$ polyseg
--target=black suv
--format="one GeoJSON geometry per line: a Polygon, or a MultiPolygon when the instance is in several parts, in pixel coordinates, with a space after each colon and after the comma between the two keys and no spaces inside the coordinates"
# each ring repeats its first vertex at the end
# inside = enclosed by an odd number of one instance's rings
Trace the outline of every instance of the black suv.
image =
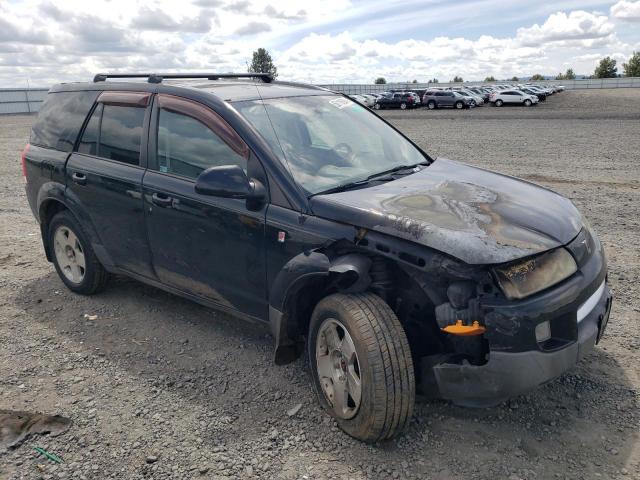
{"type": "Polygon", "coordinates": [[[611,306],[605,257],[597,236],[569,200],[548,190],[523,181],[445,159],[433,159],[383,119],[347,97],[318,87],[273,81],[268,75],[170,75],[149,75],[147,81],[109,81],[110,75],[97,75],[94,82],[53,86],[36,121],[22,159],[29,203],[40,224],[45,252],[63,281],[74,293],[93,294],[105,286],[110,274],[123,274],[232,314],[269,323],[275,339],[275,362],[292,362],[307,348],[312,378],[320,403],[348,434],[368,442],[397,435],[411,418],[416,389],[464,405],[490,405],[544,383],[569,369],[595,345],[605,329],[611,306]]]}
{"type": "Polygon", "coordinates": [[[415,94],[408,92],[395,92],[390,95],[378,98],[373,108],[377,110],[387,108],[398,108],[404,110],[408,108],[413,108],[419,106],[418,102],[416,100],[415,94]]]}

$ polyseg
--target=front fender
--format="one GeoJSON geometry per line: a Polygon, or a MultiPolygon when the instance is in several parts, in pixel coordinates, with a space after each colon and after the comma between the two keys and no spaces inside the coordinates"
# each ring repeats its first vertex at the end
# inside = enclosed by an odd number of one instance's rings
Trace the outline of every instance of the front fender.
{"type": "Polygon", "coordinates": [[[288,363],[296,358],[300,352],[300,323],[301,319],[295,318],[295,307],[298,294],[313,282],[323,284],[318,286],[327,292],[331,290],[348,292],[365,291],[371,281],[368,272],[371,265],[371,260],[363,254],[351,253],[332,258],[322,249],[302,253],[291,259],[282,269],[276,277],[270,292],[269,301],[269,319],[271,332],[275,340],[275,362],[279,364],[288,363]]]}

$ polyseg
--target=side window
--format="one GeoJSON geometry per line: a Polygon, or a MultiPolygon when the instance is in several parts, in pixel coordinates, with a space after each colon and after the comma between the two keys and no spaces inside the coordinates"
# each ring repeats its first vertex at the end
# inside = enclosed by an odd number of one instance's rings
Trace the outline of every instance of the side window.
{"type": "Polygon", "coordinates": [[[102,104],[98,104],[93,113],[86,127],[81,140],[78,146],[78,152],[90,155],[97,155],[98,147],[98,137],[103,105],[102,104]]]}
{"type": "Polygon", "coordinates": [[[68,92],[49,93],[32,128],[30,139],[30,144],[56,149],[61,151],[70,152],[73,148],[80,130],[88,113],[91,109],[99,92],[93,91],[76,91],[68,92]]]}
{"type": "Polygon", "coordinates": [[[246,171],[247,167],[247,159],[235,151],[217,135],[203,123],[192,117],[161,108],[159,112],[157,140],[157,152],[158,168],[160,172],[172,173],[192,178],[196,178],[202,171],[212,166],[233,165],[238,165],[246,171]]]}
{"type": "Polygon", "coordinates": [[[85,129],[78,146],[78,152],[90,155],[97,156],[133,165],[139,165],[140,149],[145,109],[140,107],[107,105],[99,103],[95,109],[85,129]]]}

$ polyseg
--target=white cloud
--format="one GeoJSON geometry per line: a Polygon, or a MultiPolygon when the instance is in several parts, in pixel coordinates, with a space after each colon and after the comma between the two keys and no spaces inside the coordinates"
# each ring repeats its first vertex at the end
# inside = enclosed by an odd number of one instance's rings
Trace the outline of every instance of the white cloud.
{"type": "MultiPolygon", "coordinates": [[[[98,71],[235,71],[244,71],[253,50],[262,46],[270,51],[283,79],[313,82],[370,82],[380,75],[396,81],[433,79],[447,80],[458,74],[467,79],[481,79],[490,74],[500,79],[537,73],[552,74],[571,66],[577,73],[591,74],[594,62],[606,55],[629,56],[633,48],[640,49],[640,34],[631,23],[616,20],[633,20],[639,2],[620,1],[611,7],[610,15],[580,10],[554,12],[537,24],[523,20],[530,12],[524,7],[515,10],[520,27],[503,28],[500,35],[492,22],[483,26],[489,34],[469,36],[446,34],[448,26],[426,15],[419,0],[400,0],[392,5],[386,0],[371,0],[366,4],[351,5],[350,0],[328,0],[302,3],[285,0],[112,0],[108,2],[87,2],[83,0],[15,0],[7,3],[0,0],[0,86],[23,85],[29,77],[32,84],[47,85],[60,81],[88,80],[98,71]],[[410,26],[423,28],[410,36],[401,33],[410,26]],[[436,36],[430,34],[436,24],[440,33],[436,36]]],[[[464,21],[462,17],[475,9],[478,0],[462,0],[457,4],[436,5],[428,12],[464,21]]],[[[482,0],[483,9],[504,13],[506,8],[500,0],[482,0]]],[[[572,7],[575,0],[556,0],[554,5],[572,7]]],[[[537,0],[522,0],[533,8],[539,6],[537,0]]],[[[580,5],[595,5],[593,0],[581,0],[580,5]]],[[[481,31],[474,19],[469,28],[481,31]]]]}
{"type": "Polygon", "coordinates": [[[611,7],[611,15],[615,18],[633,22],[640,22],[640,0],[634,2],[634,1],[621,0],[611,7]]]}
{"type": "Polygon", "coordinates": [[[542,25],[536,24],[528,28],[519,28],[517,32],[517,39],[524,46],[536,46],[547,43],[577,41],[581,44],[585,45],[596,40],[609,38],[614,33],[614,26],[605,15],[600,15],[582,11],[573,11],[568,14],[561,12],[550,15],[542,25]]]}

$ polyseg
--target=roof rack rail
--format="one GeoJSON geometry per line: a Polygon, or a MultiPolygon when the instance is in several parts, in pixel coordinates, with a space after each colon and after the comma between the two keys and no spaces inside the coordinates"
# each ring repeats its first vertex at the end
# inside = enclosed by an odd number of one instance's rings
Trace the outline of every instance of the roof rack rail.
{"type": "Polygon", "coordinates": [[[107,74],[101,73],[94,76],[93,82],[103,82],[110,78],[147,78],[148,83],[162,83],[163,79],[181,79],[200,78],[210,80],[215,80],[229,78],[260,78],[264,83],[269,83],[273,81],[273,76],[268,73],[252,73],[197,73],[191,74],[187,73],[183,74],[170,73],[164,74],[145,73],[127,74],[107,74]]]}

